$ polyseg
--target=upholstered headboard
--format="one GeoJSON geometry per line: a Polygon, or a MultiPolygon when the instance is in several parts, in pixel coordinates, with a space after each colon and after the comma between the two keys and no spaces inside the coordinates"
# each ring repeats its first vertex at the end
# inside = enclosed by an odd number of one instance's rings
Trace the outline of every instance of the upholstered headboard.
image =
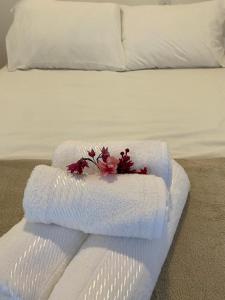
{"type": "MultiPolygon", "coordinates": [[[[7,58],[6,60],[5,38],[10,25],[12,21],[13,14],[9,10],[19,1],[17,0],[0,0],[0,67],[4,66],[6,64],[7,58]]],[[[117,3],[133,5],[154,4],[161,4],[184,3],[199,2],[202,0],[73,0],[76,1],[97,2],[113,2],[117,3]]],[[[67,0],[61,0],[64,1],[69,1],[67,0]]]]}

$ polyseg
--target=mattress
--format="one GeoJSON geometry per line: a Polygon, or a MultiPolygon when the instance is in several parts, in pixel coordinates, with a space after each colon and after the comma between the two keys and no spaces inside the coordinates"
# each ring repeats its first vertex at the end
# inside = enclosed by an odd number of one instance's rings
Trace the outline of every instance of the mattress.
{"type": "Polygon", "coordinates": [[[34,158],[49,159],[55,147],[66,139],[94,140],[157,139],[164,140],[169,143],[173,157],[177,158],[186,157],[225,157],[225,69],[149,70],[119,73],[113,72],[46,70],[36,70],[9,72],[4,67],[0,72],[0,159],[34,158]]]}
{"type": "Polygon", "coordinates": [[[83,300],[103,299],[144,300],[149,300],[159,275],[160,271],[169,249],[181,215],[187,196],[189,189],[189,182],[187,176],[182,167],[173,161],[173,180],[171,190],[171,203],[169,211],[169,221],[165,224],[162,238],[150,241],[149,240],[108,237],[91,235],[87,239],[83,244],[80,250],[71,262],[65,271],[62,277],[56,285],[49,299],[54,300],[63,299],[68,300],[72,299],[83,300]]]}

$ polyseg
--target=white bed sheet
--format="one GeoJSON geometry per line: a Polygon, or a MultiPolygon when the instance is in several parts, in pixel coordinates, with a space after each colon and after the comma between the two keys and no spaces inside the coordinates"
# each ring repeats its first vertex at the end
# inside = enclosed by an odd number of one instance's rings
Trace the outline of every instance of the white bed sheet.
{"type": "Polygon", "coordinates": [[[69,139],[90,140],[161,139],[169,143],[174,158],[200,156],[208,157],[225,156],[225,69],[147,70],[122,73],[113,72],[40,70],[9,72],[4,67],[0,72],[0,159],[31,158],[50,158],[54,148],[63,141],[69,139]]]}

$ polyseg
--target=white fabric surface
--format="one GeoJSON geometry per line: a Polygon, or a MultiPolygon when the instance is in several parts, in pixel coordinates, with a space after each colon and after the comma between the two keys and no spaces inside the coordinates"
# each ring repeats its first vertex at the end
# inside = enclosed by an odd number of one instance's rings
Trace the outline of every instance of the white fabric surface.
{"type": "MultiPolygon", "coordinates": [[[[130,155],[136,169],[140,169],[147,166],[148,171],[152,174],[163,178],[168,187],[170,187],[172,179],[172,163],[168,146],[165,142],[159,141],[113,141],[108,141],[104,143],[95,143],[83,142],[74,140],[64,142],[57,147],[53,155],[52,164],[54,166],[65,170],[68,165],[78,160],[82,157],[88,157],[87,151],[89,151],[93,148],[98,156],[100,153],[103,146],[109,147],[109,153],[117,158],[121,157],[120,156],[120,152],[125,150],[127,147],[130,150],[129,155],[130,155]]],[[[91,167],[86,170],[90,173],[93,172],[93,168],[89,165],[91,167]]]]}
{"type": "MultiPolygon", "coordinates": [[[[205,2],[206,0],[169,0],[169,3],[167,4],[173,5],[188,4],[194,3],[198,2],[197,3],[201,2],[205,2]]],[[[207,0],[207,1],[211,1],[212,0],[207,0]]]]}
{"type": "Polygon", "coordinates": [[[47,300],[54,286],[64,271],[70,261],[78,251],[81,245],[85,239],[86,235],[78,231],[67,229],[54,225],[34,224],[26,223],[24,219],[16,225],[0,239],[0,299],[23,300],[47,300]]]}
{"type": "Polygon", "coordinates": [[[214,67],[225,66],[224,41],[224,29],[225,13],[224,0],[216,0],[192,4],[184,5],[178,5],[122,6],[122,28],[123,42],[126,60],[126,69],[133,70],[157,68],[214,67]]]}
{"type": "Polygon", "coordinates": [[[162,178],[151,175],[126,174],[115,176],[110,176],[104,177],[98,175],[80,176],[75,177],[59,169],[52,167],[41,165],[34,169],[29,179],[25,190],[23,204],[25,213],[25,217],[28,222],[35,222],[48,224],[52,223],[91,234],[100,234],[110,236],[145,238],[150,240],[161,238],[164,223],[167,222],[167,216],[169,201],[169,194],[166,185],[162,178]]]}
{"type": "Polygon", "coordinates": [[[37,68],[49,69],[53,68],[62,69],[103,70],[124,70],[124,55],[121,40],[121,21],[120,8],[118,5],[110,3],[89,3],[66,1],[44,0],[23,0],[16,5],[14,9],[15,18],[6,39],[7,45],[8,64],[9,70],[37,68]]]}
{"type": "Polygon", "coordinates": [[[62,277],[56,285],[49,299],[54,300],[62,299],[67,300],[75,299],[79,300],[108,299],[143,300],[149,300],[164,261],[167,255],[170,246],[185,203],[189,189],[189,181],[187,176],[182,167],[173,161],[173,180],[171,190],[171,198],[172,206],[170,210],[170,218],[169,222],[164,228],[163,238],[152,241],[137,239],[118,238],[98,236],[89,236],[82,246],[80,250],[68,266],[62,277]]]}
{"type": "Polygon", "coordinates": [[[9,72],[5,68],[0,71],[0,159],[31,158],[50,158],[56,146],[66,140],[73,139],[93,141],[106,140],[143,140],[150,139],[165,140],[169,145],[172,156],[176,158],[200,156],[208,157],[225,156],[225,69],[147,70],[122,73],[109,72],[61,71],[42,71],[38,70],[9,72]]]}

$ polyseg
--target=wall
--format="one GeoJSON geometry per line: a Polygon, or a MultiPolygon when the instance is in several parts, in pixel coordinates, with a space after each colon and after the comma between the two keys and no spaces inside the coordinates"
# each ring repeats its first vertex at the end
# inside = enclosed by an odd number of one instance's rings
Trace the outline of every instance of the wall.
{"type": "Polygon", "coordinates": [[[12,21],[12,18],[13,16],[10,10],[16,2],[18,0],[0,0],[0,67],[2,67],[6,62],[5,40],[5,37],[9,27],[12,21]]]}

